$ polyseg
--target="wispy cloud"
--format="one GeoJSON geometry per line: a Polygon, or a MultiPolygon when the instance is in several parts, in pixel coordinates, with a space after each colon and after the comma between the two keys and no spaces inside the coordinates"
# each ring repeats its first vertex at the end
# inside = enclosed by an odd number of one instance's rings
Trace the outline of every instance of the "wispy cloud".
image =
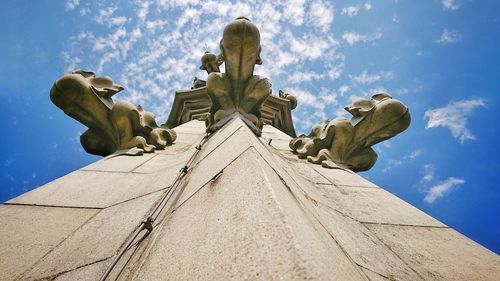
{"type": "Polygon", "coordinates": [[[374,41],[381,38],[383,34],[379,31],[378,31],[372,34],[362,34],[355,32],[351,31],[347,31],[342,34],[342,39],[345,41],[350,45],[354,45],[355,43],[362,42],[364,43],[374,41]]]}
{"type": "Polygon", "coordinates": [[[310,72],[306,71],[307,72],[296,72],[289,75],[287,82],[294,84],[303,83],[301,82],[306,82],[323,79],[325,76],[325,74],[321,73],[310,72]]]}
{"type": "Polygon", "coordinates": [[[296,25],[302,25],[304,21],[305,13],[305,7],[304,9],[305,0],[290,0],[286,2],[284,10],[284,17],[289,20],[291,24],[296,25]]]}
{"type": "Polygon", "coordinates": [[[430,182],[434,179],[435,169],[434,165],[430,164],[425,164],[423,168],[424,168],[424,173],[421,179],[421,183],[430,182]]]}
{"type": "Polygon", "coordinates": [[[444,181],[437,184],[428,189],[425,196],[424,201],[431,204],[435,202],[438,199],[442,197],[447,193],[457,186],[464,184],[466,182],[462,179],[453,177],[449,177],[444,181]]]}
{"type": "Polygon", "coordinates": [[[365,68],[360,74],[356,75],[349,75],[349,78],[353,81],[360,84],[371,84],[375,82],[379,81],[382,79],[389,79],[393,76],[392,72],[386,72],[382,71],[378,73],[369,73],[365,68]]]}
{"type": "MultiPolygon", "coordinates": [[[[394,168],[417,158],[421,155],[422,151],[421,149],[415,149],[415,150],[408,154],[403,156],[401,159],[388,159],[386,165],[381,171],[385,173],[394,168]]],[[[382,143],[383,144],[389,143],[387,141],[382,143]]]]}
{"type": "Polygon", "coordinates": [[[324,32],[328,31],[334,19],[334,10],[333,5],[318,0],[313,2],[310,6],[308,16],[309,14],[309,22],[313,25],[321,28],[324,32]]]}
{"type": "Polygon", "coordinates": [[[473,110],[479,107],[485,107],[485,103],[483,99],[471,99],[467,100],[463,100],[451,102],[447,106],[439,108],[428,110],[425,113],[424,118],[428,119],[426,129],[441,127],[446,127],[451,131],[452,135],[462,143],[466,140],[473,140],[476,138],[467,127],[467,119],[472,114],[473,110]]]}
{"type": "MultiPolygon", "coordinates": [[[[205,80],[206,74],[199,67],[201,55],[206,51],[219,53],[219,43],[225,25],[238,16],[246,16],[260,28],[261,36],[263,66],[256,66],[255,73],[269,78],[273,84],[273,92],[289,88],[290,94],[298,96],[300,108],[293,113],[298,117],[296,126],[299,131],[303,126],[321,122],[322,118],[328,117],[333,118],[341,109],[337,104],[347,104],[354,95],[354,91],[369,94],[367,89],[360,89],[364,85],[371,85],[370,79],[381,81],[386,77],[380,72],[353,73],[352,79],[344,75],[346,49],[343,45],[351,45],[376,40],[383,35],[378,28],[372,33],[342,32],[334,28],[336,10],[330,0],[291,0],[264,2],[241,1],[228,5],[228,1],[200,0],[178,1],[133,1],[128,5],[104,1],[97,5],[82,2],[74,8],[86,19],[79,30],[67,44],[62,56],[68,71],[77,68],[92,70],[98,75],[108,75],[126,88],[117,98],[140,104],[157,116],[158,123],[166,119],[176,90],[189,89],[195,76],[205,80]],[[331,88],[331,80],[338,80],[339,86],[331,88]]],[[[360,11],[372,10],[371,3],[366,1],[359,4],[360,11]]]]}
{"type": "Polygon", "coordinates": [[[350,17],[354,17],[354,16],[358,15],[359,12],[364,9],[365,11],[371,10],[372,6],[370,2],[366,2],[364,5],[348,6],[344,7],[341,11],[341,15],[346,15],[350,17]]]}
{"type": "Polygon", "coordinates": [[[66,2],[65,9],[66,11],[70,11],[75,9],[79,4],[79,0],[69,0],[66,2]]]}
{"type": "Polygon", "coordinates": [[[442,33],[439,39],[435,40],[436,43],[439,44],[454,43],[460,41],[462,37],[461,34],[454,30],[443,29],[442,33]]]}
{"type": "Polygon", "coordinates": [[[341,15],[348,15],[350,17],[356,16],[359,12],[360,8],[359,6],[348,6],[341,9],[341,15]]]}
{"type": "Polygon", "coordinates": [[[460,5],[455,2],[455,0],[441,0],[441,3],[444,10],[456,10],[460,8],[460,5]]]}

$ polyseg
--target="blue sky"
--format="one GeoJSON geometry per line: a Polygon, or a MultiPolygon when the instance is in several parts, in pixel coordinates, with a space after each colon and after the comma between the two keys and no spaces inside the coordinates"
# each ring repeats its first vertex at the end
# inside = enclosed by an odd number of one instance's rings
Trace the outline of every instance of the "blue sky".
{"type": "Polygon", "coordinates": [[[376,146],[379,157],[377,164],[362,175],[490,249],[500,254],[500,172],[499,123],[500,60],[500,2],[495,0],[361,1],[237,1],[116,1],[10,1],[0,0],[0,98],[0,117],[3,127],[0,184],[0,201],[5,201],[99,159],[84,152],[79,143],[79,136],[86,128],[65,115],[49,101],[48,95],[54,80],[73,69],[93,70],[100,76],[109,75],[126,89],[114,97],[144,105],[162,124],[168,115],[175,90],[190,88],[194,76],[207,77],[198,69],[200,56],[207,50],[216,52],[223,28],[231,20],[240,15],[249,17],[261,30],[263,64],[255,72],[271,78],[274,93],[282,89],[297,97],[300,105],[292,112],[298,133],[308,133],[313,124],[342,115],[347,116],[342,107],[357,98],[366,98],[379,91],[386,91],[409,106],[412,117],[411,127],[396,138],[376,146]]]}

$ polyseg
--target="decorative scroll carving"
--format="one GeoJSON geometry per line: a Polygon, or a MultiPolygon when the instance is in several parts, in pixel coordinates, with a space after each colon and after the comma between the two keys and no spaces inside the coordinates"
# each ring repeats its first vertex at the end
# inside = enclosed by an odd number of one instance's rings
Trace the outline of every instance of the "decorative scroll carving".
{"type": "Polygon", "coordinates": [[[65,75],[55,82],[50,93],[50,97],[53,103],[60,108],[68,115],[86,125],[89,129],[82,134],[80,138],[81,144],[88,153],[104,156],[111,154],[118,150],[137,147],[142,149],[146,152],[152,152],[155,148],[161,149],[171,144],[176,138],[176,133],[172,130],[165,127],[159,127],[156,123],[152,113],[144,111],[141,106],[135,107],[130,103],[125,101],[114,102],[111,97],[122,90],[122,86],[116,84],[108,77],[96,77],[94,73],[79,70],[69,74],[65,75]]]}
{"type": "Polygon", "coordinates": [[[409,109],[401,102],[384,93],[374,95],[371,100],[359,100],[344,108],[354,116],[349,120],[340,116],[332,121],[326,120],[321,124],[315,125],[309,135],[302,135],[291,140],[289,146],[301,158],[306,158],[311,162],[328,168],[343,167],[350,169],[356,172],[368,170],[374,165],[377,159],[377,155],[371,146],[394,136],[408,128],[410,121],[409,109]]]}
{"type": "Polygon", "coordinates": [[[240,17],[230,23],[225,27],[222,39],[220,43],[221,55],[218,61],[225,61],[225,73],[221,73],[216,71],[209,73],[207,80],[207,92],[212,104],[209,117],[207,121],[207,131],[211,132],[216,130],[224,124],[218,123],[237,111],[250,122],[252,130],[259,136],[263,125],[260,109],[262,104],[271,93],[271,84],[267,78],[253,74],[255,65],[263,63],[260,57],[261,46],[260,45],[260,33],[256,26],[246,18],[240,17]]]}

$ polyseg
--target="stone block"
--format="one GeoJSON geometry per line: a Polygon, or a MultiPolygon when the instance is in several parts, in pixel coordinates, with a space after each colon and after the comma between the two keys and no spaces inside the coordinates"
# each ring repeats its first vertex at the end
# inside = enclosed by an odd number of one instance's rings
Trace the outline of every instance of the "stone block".
{"type": "Polygon", "coordinates": [[[264,136],[259,139],[261,139],[263,143],[272,147],[279,150],[283,150],[287,151],[287,150],[291,151],[290,147],[289,149],[289,144],[290,140],[276,139],[265,137],[264,136]],[[269,143],[270,140],[270,145],[269,143]]]}
{"type": "Polygon", "coordinates": [[[174,142],[171,146],[167,146],[165,149],[161,150],[156,150],[155,152],[156,154],[165,155],[176,155],[185,153],[189,153],[195,150],[192,144],[186,143],[178,143],[174,142]]]}
{"type": "Polygon", "coordinates": [[[172,129],[176,130],[182,128],[187,128],[185,127],[194,128],[201,128],[205,129],[206,128],[205,121],[193,120],[190,121],[185,123],[181,125],[174,128],[172,129]]]}
{"type": "Polygon", "coordinates": [[[95,171],[120,172],[129,172],[133,170],[151,159],[157,155],[153,153],[146,153],[141,156],[115,155],[111,155],[103,159],[89,165],[80,170],[95,171]]]}
{"type": "Polygon", "coordinates": [[[176,167],[177,170],[181,168],[187,162],[189,158],[195,150],[191,151],[191,153],[185,152],[187,153],[183,153],[176,155],[162,155],[164,154],[157,155],[149,161],[146,162],[142,165],[133,170],[133,173],[144,173],[148,174],[157,173],[173,173],[172,167],[176,167]]]}
{"type": "Polygon", "coordinates": [[[363,178],[354,172],[349,170],[339,169],[334,169],[326,168],[310,163],[309,165],[313,166],[313,168],[326,178],[332,183],[336,185],[343,186],[366,187],[379,187],[374,184],[363,178]]]}
{"type": "Polygon", "coordinates": [[[452,229],[448,228],[422,227],[370,224],[365,225],[385,244],[420,275],[424,280],[498,280],[500,275],[500,257],[494,253],[490,251],[452,229]]]}
{"type": "Polygon", "coordinates": [[[231,134],[229,138],[218,146],[211,146],[209,142],[200,156],[200,159],[196,165],[185,178],[186,185],[180,197],[178,204],[180,204],[186,200],[215,177],[228,165],[244,152],[252,146],[251,142],[248,138],[248,128],[244,127],[240,127],[235,133],[231,134]],[[214,147],[212,151],[210,149],[214,147]]]}
{"type": "Polygon", "coordinates": [[[420,276],[407,265],[383,243],[368,229],[361,223],[348,217],[329,207],[318,202],[317,204],[311,204],[317,212],[319,220],[337,242],[355,262],[363,268],[378,276],[382,276],[390,280],[423,280],[420,276]]]}
{"type": "Polygon", "coordinates": [[[195,134],[191,133],[183,133],[181,132],[177,134],[177,138],[173,145],[180,144],[186,144],[195,145],[199,143],[200,141],[205,135],[204,133],[195,134]]]}
{"type": "Polygon", "coordinates": [[[87,209],[65,208],[7,205],[0,205],[0,257],[0,280],[13,280],[18,279],[20,275],[31,267],[39,260],[52,251],[60,243],[74,232],[82,225],[96,214],[99,210],[87,209]]]}
{"type": "Polygon", "coordinates": [[[203,148],[200,154],[200,159],[203,159],[205,157],[218,147],[225,143],[227,139],[231,137],[239,130],[244,130],[249,133],[247,137],[253,135],[250,130],[245,123],[238,118],[237,118],[230,121],[224,126],[216,132],[211,134],[207,142],[203,146],[203,148]]]}
{"type": "Polygon", "coordinates": [[[185,159],[179,159],[168,161],[165,158],[171,159],[176,156],[168,156],[158,155],[158,159],[154,162],[136,170],[144,173],[127,173],[105,172],[82,170],[78,170],[45,185],[22,195],[7,202],[9,203],[55,206],[104,208],[168,187],[184,165],[185,159]],[[159,167],[163,159],[166,162],[165,167],[159,167]],[[150,174],[143,174],[146,172],[150,172],[150,174]]]}
{"type": "Polygon", "coordinates": [[[276,128],[269,125],[265,125],[263,128],[262,133],[262,137],[267,139],[271,138],[272,139],[278,139],[291,141],[291,137],[285,133],[276,128]]]}
{"type": "Polygon", "coordinates": [[[203,126],[199,126],[195,124],[190,124],[186,123],[173,129],[177,134],[177,135],[182,134],[186,134],[184,133],[191,134],[204,134],[206,133],[206,129],[204,123],[203,126]]]}
{"type": "Polygon", "coordinates": [[[112,257],[145,216],[148,211],[160,197],[161,193],[157,192],[152,194],[135,199],[103,210],[91,219],[65,240],[56,247],[42,259],[30,270],[22,276],[22,280],[35,280],[58,275],[63,272],[69,271],[112,257]]]}
{"type": "Polygon", "coordinates": [[[307,193],[313,195],[320,204],[329,206],[347,216],[361,222],[411,225],[427,226],[446,227],[445,225],[409,204],[386,191],[380,188],[372,188],[346,187],[331,185],[323,185],[319,184],[313,187],[311,186],[304,186],[307,193]]]}
{"type": "Polygon", "coordinates": [[[55,278],[54,281],[76,281],[74,280],[83,281],[92,281],[99,280],[104,272],[111,261],[111,259],[106,259],[106,260],[94,263],[63,273],[55,278]]]}
{"type": "Polygon", "coordinates": [[[268,280],[272,279],[295,280],[364,280],[361,271],[349,260],[326,232],[318,225],[314,225],[280,179],[255,150],[250,148],[229,164],[220,176],[207,184],[198,192],[191,197],[166,219],[162,231],[137,275],[135,280],[198,280],[246,280],[251,279],[268,280]]]}

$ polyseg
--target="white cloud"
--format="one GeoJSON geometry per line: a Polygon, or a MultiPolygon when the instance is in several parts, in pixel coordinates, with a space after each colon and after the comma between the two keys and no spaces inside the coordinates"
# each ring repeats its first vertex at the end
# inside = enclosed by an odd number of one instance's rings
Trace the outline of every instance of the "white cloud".
{"type": "Polygon", "coordinates": [[[334,19],[334,10],[333,5],[328,3],[324,3],[320,0],[313,2],[309,8],[309,21],[312,25],[320,27],[324,33],[325,32],[328,31],[330,26],[334,19]]]}
{"type": "Polygon", "coordinates": [[[350,6],[342,8],[341,13],[341,15],[348,15],[350,17],[356,16],[359,12],[360,8],[359,6],[350,6]]]}
{"type": "Polygon", "coordinates": [[[360,84],[371,84],[378,81],[382,79],[389,79],[393,76],[392,72],[386,72],[382,71],[378,73],[374,73],[370,74],[365,68],[359,75],[349,75],[349,78],[353,81],[360,84]]]}
{"type": "Polygon", "coordinates": [[[325,105],[319,102],[318,101],[317,96],[312,94],[308,91],[296,88],[286,88],[285,91],[286,92],[296,97],[298,102],[298,104],[305,105],[316,108],[322,110],[323,110],[325,105]]]}
{"type": "Polygon", "coordinates": [[[66,2],[65,9],[66,11],[70,11],[75,9],[79,4],[79,0],[68,0],[68,2],[66,2]]]}
{"type": "MultiPolygon", "coordinates": [[[[266,76],[272,81],[274,92],[291,86],[290,94],[298,96],[301,113],[293,113],[301,119],[296,129],[300,130],[300,125],[319,123],[323,117],[335,117],[336,104],[347,100],[351,91],[348,79],[339,82],[341,86],[324,90],[332,79],[341,79],[346,60],[340,42],[342,33],[332,29],[335,12],[334,6],[328,0],[299,0],[266,2],[240,1],[233,5],[228,1],[164,0],[149,1],[132,1],[132,9],[125,8],[118,2],[110,6],[86,4],[78,8],[81,13],[84,7],[91,20],[82,23],[81,31],[73,36],[62,55],[68,70],[83,68],[94,71],[99,76],[108,75],[126,88],[116,98],[144,105],[145,109],[154,113],[160,124],[166,118],[176,90],[190,89],[194,76],[205,79],[206,73],[199,70],[200,58],[204,51],[219,53],[219,43],[225,25],[237,16],[248,16],[259,28],[261,36],[263,66],[257,66],[254,73],[266,76]]],[[[381,36],[379,31],[374,35],[360,35],[356,42],[367,42],[381,36]]],[[[364,11],[369,7],[361,3],[360,10],[364,11]]]]}
{"type": "Polygon", "coordinates": [[[454,43],[460,41],[462,37],[461,34],[456,31],[453,30],[443,29],[443,31],[439,39],[435,40],[436,43],[441,44],[450,43],[454,43]]]}
{"type": "Polygon", "coordinates": [[[291,51],[293,52],[296,57],[302,60],[314,60],[327,57],[330,53],[332,56],[335,51],[336,47],[338,43],[331,37],[319,36],[308,34],[300,38],[296,37],[289,31],[285,33],[286,43],[288,43],[291,51]],[[315,42],[312,45],[311,42],[315,42]]]}
{"type": "Polygon", "coordinates": [[[61,53],[62,59],[64,62],[64,71],[65,73],[69,73],[79,68],[78,66],[81,62],[81,59],[77,56],[72,56],[67,52],[65,51],[61,53]]]}
{"type": "Polygon", "coordinates": [[[350,90],[350,87],[349,86],[344,84],[345,85],[341,85],[338,90],[339,94],[342,96],[350,90]]]}
{"type": "Polygon", "coordinates": [[[455,4],[455,0],[441,0],[441,3],[444,10],[456,10],[460,8],[460,5],[456,3],[455,4]]]}
{"type": "Polygon", "coordinates": [[[400,21],[400,17],[396,14],[395,13],[392,17],[392,21],[396,23],[399,23],[400,21]]]}
{"type": "Polygon", "coordinates": [[[469,100],[462,100],[449,103],[447,106],[426,111],[424,117],[428,119],[426,129],[441,127],[445,127],[449,129],[454,137],[462,143],[468,139],[474,141],[475,137],[467,127],[467,120],[473,110],[479,107],[485,107],[485,102],[481,99],[471,99],[469,100]]]}
{"type": "Polygon", "coordinates": [[[319,93],[319,98],[320,102],[325,104],[328,105],[333,105],[337,104],[337,93],[326,88],[322,88],[319,93]]]}
{"type": "Polygon", "coordinates": [[[298,26],[302,25],[304,22],[304,14],[305,16],[304,6],[305,0],[290,0],[286,2],[284,12],[283,14],[285,19],[286,19],[292,24],[298,26]]]}
{"type": "Polygon", "coordinates": [[[341,15],[346,15],[350,17],[354,17],[355,16],[363,9],[367,11],[371,10],[372,6],[370,2],[367,2],[363,5],[349,6],[342,8],[341,13],[341,15]]]}
{"type": "Polygon", "coordinates": [[[325,76],[324,74],[312,72],[296,72],[289,75],[287,82],[294,84],[302,83],[303,82],[307,82],[315,80],[323,79],[325,76]]]}
{"type": "Polygon", "coordinates": [[[349,32],[344,32],[342,35],[342,39],[346,41],[349,45],[352,45],[358,42],[364,42],[364,43],[373,41],[381,38],[383,34],[379,31],[378,31],[373,34],[361,34],[356,32],[348,31],[349,32]]]}
{"type": "MultiPolygon", "coordinates": [[[[394,168],[417,158],[421,153],[421,149],[416,149],[410,153],[406,155],[405,155],[400,159],[388,159],[387,162],[386,166],[382,169],[382,172],[386,173],[388,171],[394,168]]],[[[386,141],[381,144],[387,145],[387,147],[390,147],[390,141],[386,141]]]]}
{"type": "Polygon", "coordinates": [[[448,192],[456,186],[464,184],[466,182],[462,179],[453,177],[449,177],[443,182],[431,187],[426,193],[426,195],[424,199],[427,203],[434,203],[437,199],[442,197],[448,192]]]}
{"type": "Polygon", "coordinates": [[[426,164],[425,166],[424,164],[424,174],[421,179],[421,182],[429,182],[433,180],[434,179],[434,175],[435,171],[434,165],[430,164],[426,164]]]}

